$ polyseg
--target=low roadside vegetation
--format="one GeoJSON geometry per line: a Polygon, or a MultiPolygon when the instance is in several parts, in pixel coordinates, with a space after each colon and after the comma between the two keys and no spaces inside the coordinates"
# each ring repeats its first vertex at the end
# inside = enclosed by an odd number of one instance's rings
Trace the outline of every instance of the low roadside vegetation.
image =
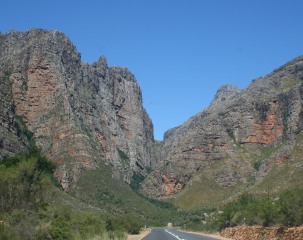
{"type": "Polygon", "coordinates": [[[130,233],[134,234],[139,232],[142,225],[140,221],[127,216],[119,217],[112,216],[105,213],[82,211],[68,205],[65,205],[58,195],[59,190],[55,188],[55,179],[52,178],[55,165],[42,155],[40,150],[36,147],[31,147],[27,152],[10,157],[4,157],[0,162],[0,239],[3,240],[55,239],[101,239],[126,239],[126,233],[130,233]]]}
{"type": "Polygon", "coordinates": [[[303,188],[294,188],[292,189],[286,190],[277,197],[256,198],[253,194],[246,193],[242,195],[236,200],[227,204],[220,209],[202,210],[193,215],[183,227],[188,229],[206,231],[219,231],[227,227],[232,227],[242,225],[246,225],[250,226],[255,225],[261,225],[265,227],[272,226],[287,226],[287,227],[303,225],[303,188]]]}

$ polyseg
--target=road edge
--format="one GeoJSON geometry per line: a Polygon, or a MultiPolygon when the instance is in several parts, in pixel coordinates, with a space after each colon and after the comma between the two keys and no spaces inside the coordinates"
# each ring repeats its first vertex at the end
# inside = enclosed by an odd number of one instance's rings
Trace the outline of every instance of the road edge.
{"type": "Polygon", "coordinates": [[[216,234],[211,234],[202,232],[188,231],[180,229],[178,230],[181,232],[190,233],[204,236],[209,237],[216,238],[222,240],[232,240],[232,239],[224,237],[220,236],[222,235],[216,234]]]}
{"type": "Polygon", "coordinates": [[[143,231],[139,234],[137,235],[128,235],[127,240],[141,240],[150,233],[152,229],[148,229],[143,231]]]}

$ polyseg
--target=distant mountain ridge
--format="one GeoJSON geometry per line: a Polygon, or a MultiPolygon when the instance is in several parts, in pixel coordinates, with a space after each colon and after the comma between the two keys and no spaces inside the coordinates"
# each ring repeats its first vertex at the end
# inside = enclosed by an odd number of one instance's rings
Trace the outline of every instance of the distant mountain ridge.
{"type": "Polygon", "coordinates": [[[245,89],[241,90],[232,85],[224,85],[219,90],[208,108],[192,117],[183,124],[167,131],[162,142],[154,141],[152,122],[142,105],[142,93],[134,76],[128,69],[121,67],[109,67],[104,56],[92,64],[83,63],[75,47],[62,32],[33,29],[26,32],[11,32],[0,36],[0,158],[4,155],[24,151],[33,139],[46,155],[58,165],[55,175],[64,191],[73,188],[82,175],[107,164],[113,166],[112,177],[128,183],[135,182],[143,194],[152,198],[169,199],[182,208],[195,208],[225,200],[246,189],[262,195],[269,191],[278,192],[291,185],[302,184],[303,161],[301,155],[303,148],[302,120],[303,116],[302,104],[303,92],[303,56],[299,57],[263,77],[256,79],[245,89]]]}

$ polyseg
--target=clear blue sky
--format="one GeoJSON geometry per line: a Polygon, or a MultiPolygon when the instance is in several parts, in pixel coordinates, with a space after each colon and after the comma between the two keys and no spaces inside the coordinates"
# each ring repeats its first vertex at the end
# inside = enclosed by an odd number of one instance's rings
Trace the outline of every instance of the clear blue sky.
{"type": "Polygon", "coordinates": [[[164,131],[179,125],[193,115],[208,107],[217,90],[221,85],[229,83],[234,84],[240,88],[245,88],[254,79],[270,72],[275,68],[298,56],[303,54],[303,0],[297,0],[111,0],[80,1],[64,0],[41,1],[33,0],[10,0],[1,2],[0,27],[0,32],[7,33],[11,27],[16,31],[25,31],[31,28],[55,29],[64,32],[76,46],[82,56],[82,60],[91,63],[98,60],[101,55],[105,55],[110,66],[116,65],[128,67],[135,75],[141,87],[143,94],[144,105],[153,121],[156,139],[162,139],[164,131]]]}

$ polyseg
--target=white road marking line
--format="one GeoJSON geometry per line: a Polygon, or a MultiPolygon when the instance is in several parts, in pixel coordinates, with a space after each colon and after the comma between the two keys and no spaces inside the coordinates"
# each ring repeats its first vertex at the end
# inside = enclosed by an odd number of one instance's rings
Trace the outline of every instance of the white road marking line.
{"type": "Polygon", "coordinates": [[[179,240],[185,240],[187,239],[183,239],[179,238],[179,236],[171,232],[167,229],[165,229],[165,231],[179,240]]]}

